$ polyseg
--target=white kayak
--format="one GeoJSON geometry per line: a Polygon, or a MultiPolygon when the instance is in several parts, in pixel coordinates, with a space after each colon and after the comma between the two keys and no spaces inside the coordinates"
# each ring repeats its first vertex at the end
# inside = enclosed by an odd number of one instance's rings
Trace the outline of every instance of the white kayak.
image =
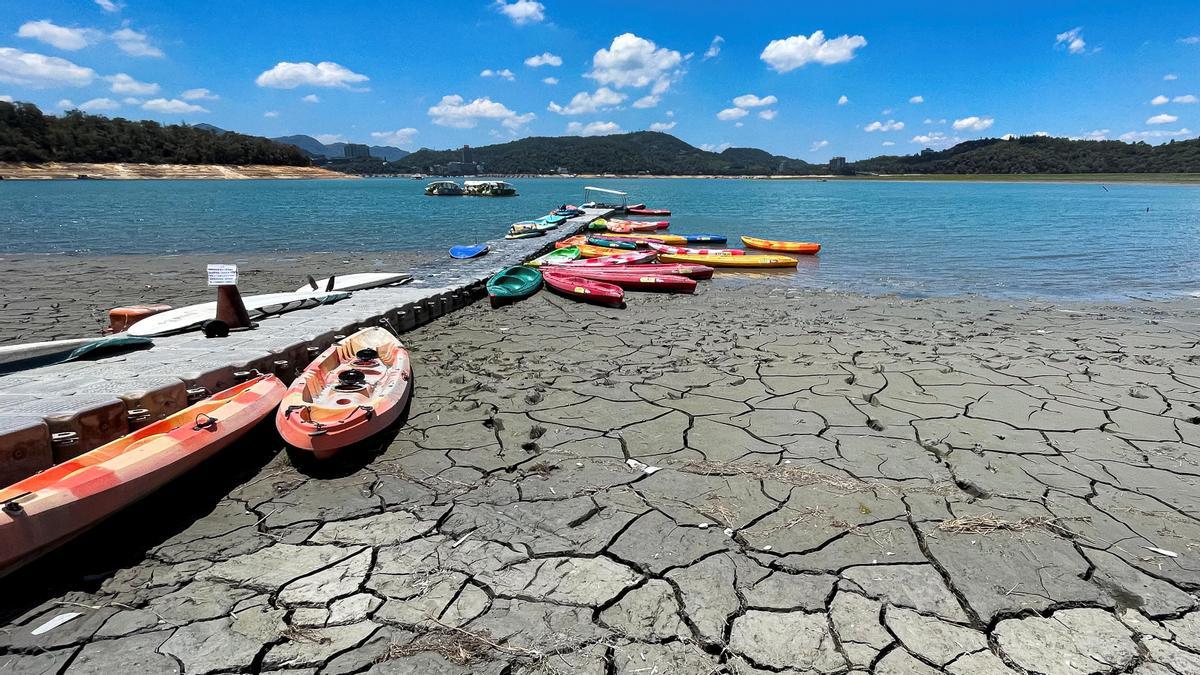
{"type": "Polygon", "coordinates": [[[307,283],[296,290],[297,293],[319,291],[353,291],[385,286],[402,284],[412,280],[411,275],[400,273],[356,273],[331,277],[334,283],[332,288],[327,288],[331,278],[315,280],[315,286],[307,283]]]}
{"type": "MultiPolygon", "coordinates": [[[[204,322],[215,318],[216,301],[174,309],[153,315],[134,324],[128,331],[128,335],[148,337],[165,335],[199,329],[204,322]]],[[[344,292],[310,291],[290,293],[277,293],[243,297],[243,302],[252,320],[287,312],[326,304],[347,298],[351,294],[344,292]]]]}
{"type": "Polygon", "coordinates": [[[110,336],[60,340],[0,346],[0,373],[12,368],[31,367],[69,359],[73,360],[89,354],[98,354],[123,349],[149,346],[152,342],[146,338],[118,334],[110,336]]]}

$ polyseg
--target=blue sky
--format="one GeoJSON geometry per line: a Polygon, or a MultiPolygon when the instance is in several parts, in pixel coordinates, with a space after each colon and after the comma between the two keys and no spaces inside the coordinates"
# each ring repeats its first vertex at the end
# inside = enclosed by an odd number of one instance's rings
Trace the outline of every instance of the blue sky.
{"type": "Polygon", "coordinates": [[[476,0],[460,2],[151,2],[147,0],[0,0],[0,96],[34,102],[50,113],[77,106],[98,114],[198,123],[269,136],[304,133],[332,140],[437,148],[491,143],[531,135],[596,134],[659,128],[701,147],[748,146],[813,161],[946,147],[960,140],[1013,133],[1163,142],[1200,134],[1200,2],[819,3],[801,2],[563,2],[555,0],[476,0]]]}

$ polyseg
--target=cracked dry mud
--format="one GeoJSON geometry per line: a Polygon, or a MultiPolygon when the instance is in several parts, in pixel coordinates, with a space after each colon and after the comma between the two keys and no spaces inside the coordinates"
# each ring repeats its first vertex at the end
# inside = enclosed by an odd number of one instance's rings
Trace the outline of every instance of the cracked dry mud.
{"type": "Polygon", "coordinates": [[[1200,671],[1200,363],[1194,303],[1069,308],[968,299],[910,301],[794,291],[716,281],[694,297],[635,295],[625,311],[584,306],[547,294],[496,312],[479,304],[406,335],[416,366],[417,392],[406,422],[380,452],[329,476],[305,476],[279,454],[176,531],[156,535],[142,560],[61,586],[12,613],[0,635],[0,672],[572,673],[1004,673],[1183,675],[1200,671]],[[38,637],[30,630],[68,610],[82,615],[38,637]]]}

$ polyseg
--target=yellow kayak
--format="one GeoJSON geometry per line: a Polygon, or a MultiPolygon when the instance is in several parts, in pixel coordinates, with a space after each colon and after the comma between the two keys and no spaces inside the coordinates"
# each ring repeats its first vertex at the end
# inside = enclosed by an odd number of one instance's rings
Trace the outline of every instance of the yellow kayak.
{"type": "Polygon", "coordinates": [[[684,236],[661,233],[645,234],[625,234],[608,232],[604,234],[604,238],[611,239],[644,242],[651,242],[672,245],[686,245],[688,242],[684,236]]]}
{"type": "Polygon", "coordinates": [[[577,245],[580,257],[585,259],[611,256],[631,252],[627,250],[611,248],[587,244],[577,245]]]}
{"type": "Polygon", "coordinates": [[[797,260],[791,257],[775,255],[703,255],[667,254],[659,253],[658,259],[663,262],[706,265],[712,267],[765,268],[797,267],[797,260]]]}

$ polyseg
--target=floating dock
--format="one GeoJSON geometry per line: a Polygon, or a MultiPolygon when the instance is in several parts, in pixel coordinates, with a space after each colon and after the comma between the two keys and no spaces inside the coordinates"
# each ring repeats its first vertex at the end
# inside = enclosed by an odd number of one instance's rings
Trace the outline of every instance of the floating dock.
{"type": "Polygon", "coordinates": [[[447,258],[406,270],[414,279],[405,285],[356,291],[349,298],[335,303],[263,319],[257,329],[232,333],[229,337],[208,339],[200,331],[155,338],[153,348],[95,360],[50,365],[0,376],[0,485],[9,484],[92,449],[183,408],[198,399],[233,385],[251,371],[276,374],[288,382],[317,355],[340,337],[369,326],[383,326],[400,334],[486,297],[485,281],[504,267],[519,264],[549,251],[559,239],[581,232],[591,221],[613,214],[610,209],[585,209],[585,214],[569,220],[545,237],[489,240],[490,252],[479,258],[464,260],[447,258]]]}

